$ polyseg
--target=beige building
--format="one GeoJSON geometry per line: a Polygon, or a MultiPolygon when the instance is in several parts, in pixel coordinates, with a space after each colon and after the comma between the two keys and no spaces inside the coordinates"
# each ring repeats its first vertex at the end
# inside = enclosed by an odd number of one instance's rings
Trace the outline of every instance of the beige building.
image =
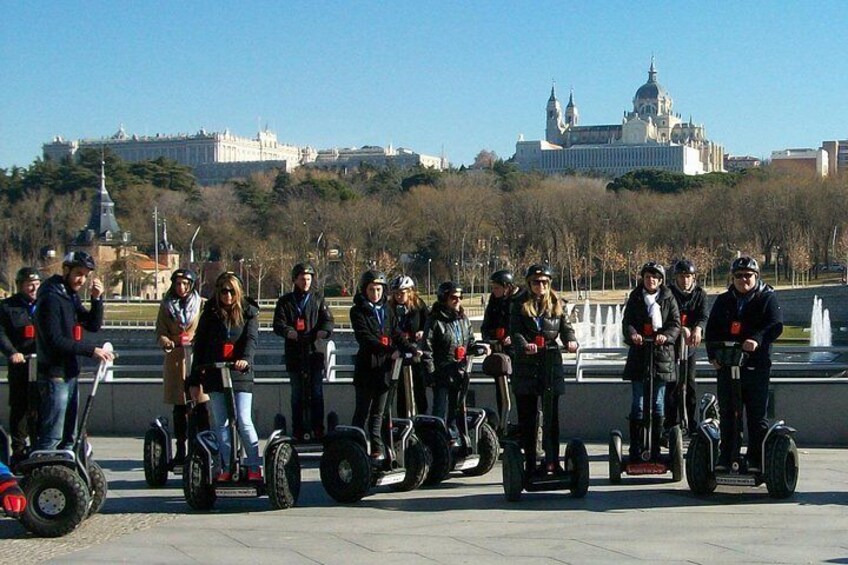
{"type": "Polygon", "coordinates": [[[829,158],[828,154],[824,149],[800,148],[779,150],[771,153],[771,168],[789,172],[807,172],[821,178],[828,175],[829,167],[829,158]]]}
{"type": "Polygon", "coordinates": [[[401,168],[407,168],[417,166],[439,170],[447,169],[449,165],[444,157],[438,157],[420,154],[405,148],[394,148],[391,144],[386,148],[379,146],[364,146],[359,148],[327,149],[318,151],[313,166],[324,168],[355,168],[363,164],[379,167],[391,165],[401,168]]]}
{"type": "Polygon", "coordinates": [[[827,153],[828,159],[828,175],[835,176],[841,173],[848,172],[848,140],[841,140],[837,141],[824,141],[821,148],[827,153]]]}

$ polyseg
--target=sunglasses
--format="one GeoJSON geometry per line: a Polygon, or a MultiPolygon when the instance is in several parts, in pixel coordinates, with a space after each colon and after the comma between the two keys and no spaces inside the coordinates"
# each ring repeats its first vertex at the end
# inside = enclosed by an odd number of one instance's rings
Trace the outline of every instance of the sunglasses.
{"type": "Polygon", "coordinates": [[[546,279],[533,279],[535,280],[531,280],[531,285],[538,286],[546,286],[550,284],[550,280],[546,279]]]}
{"type": "Polygon", "coordinates": [[[231,288],[223,288],[219,290],[219,293],[222,294],[235,295],[235,290],[231,288]]]}
{"type": "Polygon", "coordinates": [[[460,295],[452,295],[448,298],[452,301],[460,301],[464,298],[460,295]]]}
{"type": "Polygon", "coordinates": [[[755,273],[736,273],[733,275],[734,279],[740,280],[743,279],[747,280],[753,278],[755,275],[755,273]]]}

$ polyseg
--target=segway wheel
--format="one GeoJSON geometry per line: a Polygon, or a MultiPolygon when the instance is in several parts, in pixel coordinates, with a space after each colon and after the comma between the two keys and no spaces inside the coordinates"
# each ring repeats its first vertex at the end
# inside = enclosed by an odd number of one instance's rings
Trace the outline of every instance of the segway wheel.
{"type": "Polygon", "coordinates": [[[91,483],[90,496],[91,500],[91,504],[88,511],[87,517],[99,513],[105,503],[108,491],[108,483],[104,473],[100,465],[94,461],[90,461],[88,465],[88,472],[91,483]]]}
{"type": "Polygon", "coordinates": [[[623,462],[622,449],[622,437],[620,432],[616,430],[611,433],[609,445],[608,466],[609,464],[609,480],[611,484],[619,484],[621,481],[623,462]]]}
{"type": "Polygon", "coordinates": [[[371,466],[368,456],[361,444],[343,438],[329,443],[325,448],[320,461],[320,475],[322,484],[331,498],[341,503],[354,503],[362,499],[367,493],[371,485],[371,466]]]}
{"type": "Polygon", "coordinates": [[[566,471],[570,473],[571,477],[571,483],[570,490],[572,498],[582,498],[587,494],[589,486],[589,459],[585,444],[581,441],[576,439],[569,442],[567,446],[564,461],[566,471]]]}
{"type": "Polygon", "coordinates": [[[404,459],[406,473],[403,481],[389,486],[393,491],[404,492],[414,490],[420,487],[429,473],[431,459],[431,455],[425,444],[413,433],[409,436],[405,452],[404,459]]]}
{"type": "Polygon", "coordinates": [[[267,484],[267,488],[272,508],[278,510],[290,508],[296,504],[299,496],[301,485],[301,468],[298,453],[289,442],[279,442],[271,448],[266,456],[265,465],[265,473],[267,484]]]}
{"type": "Polygon", "coordinates": [[[686,456],[685,467],[686,477],[691,491],[697,495],[707,495],[713,492],[716,487],[716,481],[714,472],[711,465],[711,459],[710,454],[712,447],[709,441],[704,437],[702,433],[698,432],[691,439],[686,456]]]}
{"type": "Polygon", "coordinates": [[[334,431],[339,424],[339,419],[338,414],[334,411],[332,411],[327,414],[327,433],[334,431]]]}
{"type": "Polygon", "coordinates": [[[682,482],[685,470],[683,443],[683,434],[680,426],[677,425],[672,427],[669,433],[669,448],[670,466],[673,482],[682,482]]]}
{"type": "Polygon", "coordinates": [[[90,504],[88,487],[82,477],[68,467],[56,465],[37,468],[24,478],[21,485],[28,502],[26,509],[20,520],[28,531],[40,537],[58,537],[66,535],[78,527],[85,518],[90,504]]]}
{"type": "Polygon", "coordinates": [[[216,496],[212,482],[212,477],[209,476],[209,469],[201,451],[198,449],[193,451],[185,464],[183,475],[183,489],[185,498],[187,503],[192,509],[203,511],[212,509],[216,500],[216,496]]]}
{"type": "Polygon", "coordinates": [[[481,426],[478,441],[478,446],[477,450],[480,458],[478,465],[470,469],[462,470],[463,474],[470,476],[481,476],[487,474],[493,468],[497,461],[500,450],[500,447],[496,432],[488,423],[484,422],[481,426]]]}
{"type": "Polygon", "coordinates": [[[434,427],[429,427],[416,430],[416,434],[429,450],[431,458],[429,472],[424,482],[424,485],[430,486],[439,484],[447,478],[453,466],[450,444],[450,439],[447,433],[442,429],[434,427]]]}
{"type": "Polygon", "coordinates": [[[765,481],[770,497],[780,499],[790,497],[795,491],[797,483],[799,469],[797,448],[793,438],[788,435],[780,435],[772,436],[766,444],[766,458],[765,481]]]}
{"type": "Polygon", "coordinates": [[[502,461],[503,483],[504,494],[507,501],[512,502],[516,502],[520,500],[524,483],[523,456],[519,446],[516,442],[510,441],[504,444],[504,448],[502,461]]]}
{"type": "Polygon", "coordinates": [[[145,480],[150,487],[161,487],[167,484],[168,472],[167,450],[164,444],[162,435],[158,430],[151,428],[145,433],[144,442],[143,463],[145,480]]]}

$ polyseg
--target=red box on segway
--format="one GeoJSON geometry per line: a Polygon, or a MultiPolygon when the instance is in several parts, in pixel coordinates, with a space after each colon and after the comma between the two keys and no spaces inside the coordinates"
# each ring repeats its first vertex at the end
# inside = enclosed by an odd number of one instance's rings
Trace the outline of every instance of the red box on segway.
{"type": "Polygon", "coordinates": [[[536,346],[540,349],[545,347],[546,343],[546,340],[544,335],[536,335],[534,338],[534,342],[536,346]]]}

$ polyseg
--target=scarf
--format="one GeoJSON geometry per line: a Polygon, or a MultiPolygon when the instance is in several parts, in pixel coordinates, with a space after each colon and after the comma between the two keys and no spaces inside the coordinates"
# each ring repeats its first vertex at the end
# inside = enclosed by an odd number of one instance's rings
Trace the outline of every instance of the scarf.
{"type": "Polygon", "coordinates": [[[644,301],[648,310],[648,314],[651,319],[652,326],[655,332],[662,328],[662,317],[661,308],[657,302],[657,299],[659,295],[659,291],[653,294],[649,294],[647,291],[643,290],[644,301]]]}
{"type": "Polygon", "coordinates": [[[169,314],[173,319],[177,321],[181,329],[185,330],[197,316],[199,312],[201,301],[200,294],[196,291],[192,291],[184,300],[174,295],[170,295],[166,298],[166,302],[169,314]]]}

